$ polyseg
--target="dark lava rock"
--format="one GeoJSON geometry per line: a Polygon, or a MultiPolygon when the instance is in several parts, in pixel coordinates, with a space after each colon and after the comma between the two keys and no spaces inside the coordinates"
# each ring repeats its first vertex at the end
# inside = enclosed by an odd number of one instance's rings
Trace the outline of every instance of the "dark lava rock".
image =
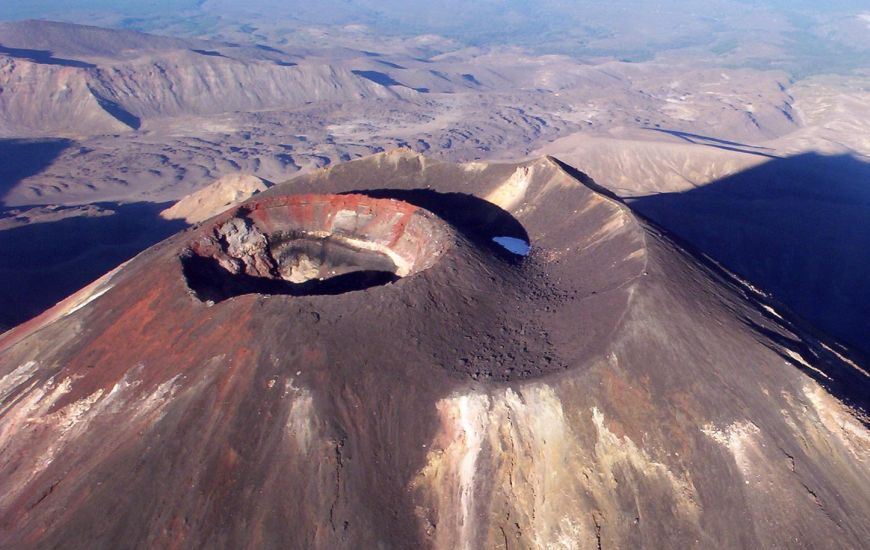
{"type": "Polygon", "coordinates": [[[345,164],[278,185],[242,206],[162,242],[41,316],[0,336],[0,547],[290,547],[294,548],[685,547],[749,548],[766,547],[860,548],[870,539],[870,438],[861,412],[869,389],[862,359],[818,335],[759,292],[683,246],[579,174],[551,159],[464,168],[397,151],[345,164]],[[507,236],[532,244],[528,257],[511,254],[492,240],[507,236]]]}

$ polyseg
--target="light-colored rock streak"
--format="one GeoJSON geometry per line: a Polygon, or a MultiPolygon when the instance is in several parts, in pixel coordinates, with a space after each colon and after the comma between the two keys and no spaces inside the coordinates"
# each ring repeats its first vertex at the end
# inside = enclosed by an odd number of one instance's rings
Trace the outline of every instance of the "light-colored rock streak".
{"type": "Polygon", "coordinates": [[[674,523],[692,529],[698,528],[697,493],[688,475],[675,473],[625,436],[618,436],[609,429],[602,412],[597,408],[570,419],[553,387],[541,384],[487,393],[469,393],[448,397],[437,404],[442,426],[427,455],[427,461],[412,485],[418,502],[417,514],[436,548],[518,547],[555,548],[597,548],[601,531],[606,527],[611,540],[625,540],[628,527],[623,520],[626,505],[634,505],[652,485],[658,489],[654,499],[667,499],[675,512],[674,523]],[[613,484],[617,477],[624,479],[633,496],[620,500],[625,488],[615,491],[613,484]],[[604,528],[605,518],[613,518],[604,528]]]}
{"type": "Polygon", "coordinates": [[[720,429],[709,423],[701,428],[702,432],[714,441],[727,449],[732,455],[744,479],[748,484],[752,467],[752,463],[755,453],[749,453],[748,449],[757,445],[754,440],[759,435],[760,429],[754,424],[747,421],[738,421],[720,429]]]}
{"type": "Polygon", "coordinates": [[[400,254],[387,245],[365,239],[360,239],[336,234],[331,231],[299,231],[300,235],[311,238],[318,239],[330,239],[335,242],[343,244],[353,249],[369,251],[384,255],[390,259],[396,267],[396,276],[403,277],[408,276],[415,269],[414,260],[406,257],[400,254]]]}
{"type": "Polygon", "coordinates": [[[438,407],[442,422],[442,429],[428,456],[428,462],[414,485],[423,492],[426,505],[421,513],[435,529],[434,540],[436,548],[473,548],[492,545],[493,541],[506,536],[504,529],[493,517],[506,521],[514,537],[520,537],[520,544],[554,548],[579,548],[583,539],[593,540],[594,535],[571,515],[577,510],[572,498],[580,488],[571,485],[577,474],[570,465],[572,454],[570,432],[559,400],[549,386],[537,386],[518,393],[511,389],[493,395],[469,394],[456,396],[440,401],[438,407]],[[517,534],[516,525],[522,525],[522,532],[517,534]]]}
{"type": "Polygon", "coordinates": [[[228,174],[215,181],[211,184],[181,199],[171,207],[161,212],[160,216],[166,220],[182,219],[190,224],[202,222],[240,203],[254,195],[268,188],[266,182],[260,178],[249,174],[228,174]]]}
{"type": "Polygon", "coordinates": [[[870,378],[870,374],[856,363],[833,348],[829,346],[822,342],[819,342],[822,347],[828,351],[833,354],[839,359],[851,367],[864,376],[870,378]]]}
{"type": "Polygon", "coordinates": [[[458,401],[459,422],[464,449],[459,468],[459,486],[461,518],[460,531],[460,547],[468,549],[473,548],[473,534],[474,522],[473,515],[475,498],[475,475],[478,458],[480,454],[484,433],[488,428],[488,420],[486,416],[489,400],[484,396],[463,396],[458,401]]]}
{"type": "MultiPolygon", "coordinates": [[[[0,378],[0,401],[4,400],[17,386],[29,379],[34,375],[38,368],[38,363],[35,361],[29,361],[17,367],[7,374],[0,378]]],[[[2,414],[4,408],[0,406],[0,414],[2,414]]]]}
{"type": "MultiPolygon", "coordinates": [[[[0,464],[6,464],[17,457],[28,456],[27,467],[14,469],[15,474],[0,481],[0,507],[6,506],[34,479],[51,465],[70,443],[87,435],[97,422],[116,423],[114,432],[120,431],[120,423],[127,426],[143,423],[148,424],[155,422],[162,416],[162,406],[174,396],[176,378],[168,380],[147,393],[135,392],[140,383],[125,376],[109,390],[98,389],[90,394],[59,409],[52,411],[53,406],[72,389],[75,380],[68,377],[59,382],[51,380],[42,386],[31,389],[5,411],[0,421],[0,464]]],[[[99,443],[106,449],[118,444],[117,438],[99,443]]],[[[96,449],[92,454],[94,459],[100,453],[96,449]]]]}
{"type": "Polygon", "coordinates": [[[503,453],[509,457],[509,461],[502,463],[500,478],[503,484],[500,491],[512,509],[511,515],[522,519],[527,526],[525,536],[534,547],[558,549],[575,549],[592,546],[595,541],[594,528],[588,524],[579,495],[584,491],[579,480],[583,461],[577,455],[578,442],[571,429],[559,398],[548,385],[525,388],[518,393],[510,389],[505,391],[493,420],[499,428],[491,431],[490,440],[494,460],[503,453]]]}
{"type": "Polygon", "coordinates": [[[475,516],[476,494],[475,486],[478,461],[490,422],[487,412],[490,406],[490,399],[487,395],[469,394],[443,400],[436,405],[442,421],[443,430],[429,455],[427,464],[421,473],[416,485],[425,488],[427,493],[434,488],[434,493],[430,495],[437,501],[449,501],[448,507],[435,504],[429,512],[435,517],[430,523],[437,526],[435,541],[437,548],[475,548],[476,526],[475,516]]]}
{"type": "Polygon", "coordinates": [[[853,413],[853,412],[832,396],[819,385],[812,383],[803,387],[803,394],[812,406],[819,423],[830,433],[834,435],[857,461],[863,464],[870,463],[870,432],[853,413]]]}
{"type": "MultiPolygon", "coordinates": [[[[125,267],[130,262],[128,260],[104,275],[92,283],[58,304],[60,315],[67,316],[81,309],[95,300],[110,290],[113,286],[112,281],[113,277],[125,267]]],[[[46,324],[51,321],[46,321],[46,324]]]]}
{"type": "Polygon", "coordinates": [[[599,469],[611,473],[615,471],[618,465],[629,465],[637,472],[649,478],[656,478],[663,482],[669,489],[674,498],[675,507],[688,521],[697,522],[700,511],[697,504],[698,497],[691,480],[684,476],[679,476],[670,470],[666,465],[651,458],[644,449],[637,446],[632,440],[625,436],[619,437],[606,427],[603,414],[596,408],[592,408],[593,421],[598,433],[598,438],[595,449],[599,469]]]}
{"type": "Polygon", "coordinates": [[[290,441],[294,442],[299,452],[306,453],[310,447],[314,436],[314,424],[315,417],[314,413],[313,398],[309,390],[295,387],[292,379],[286,379],[283,397],[292,399],[285,424],[287,435],[290,441]]]}
{"type": "Polygon", "coordinates": [[[485,200],[494,204],[507,211],[510,211],[517,207],[522,202],[533,179],[534,173],[534,167],[528,166],[521,166],[505,181],[486,196],[485,200]]]}

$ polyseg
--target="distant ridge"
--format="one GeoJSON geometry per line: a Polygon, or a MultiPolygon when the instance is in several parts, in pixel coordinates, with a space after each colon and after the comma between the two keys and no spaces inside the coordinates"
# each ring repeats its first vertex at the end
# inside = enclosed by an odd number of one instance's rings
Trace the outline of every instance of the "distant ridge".
{"type": "Polygon", "coordinates": [[[199,115],[296,107],[312,101],[357,101],[363,98],[392,97],[417,93],[408,88],[396,90],[355,74],[352,70],[319,62],[302,62],[296,57],[277,50],[157,36],[137,32],[42,21],[0,23],[0,82],[4,85],[0,98],[0,132],[12,136],[81,136],[137,130],[149,120],[182,115],[199,115]]]}

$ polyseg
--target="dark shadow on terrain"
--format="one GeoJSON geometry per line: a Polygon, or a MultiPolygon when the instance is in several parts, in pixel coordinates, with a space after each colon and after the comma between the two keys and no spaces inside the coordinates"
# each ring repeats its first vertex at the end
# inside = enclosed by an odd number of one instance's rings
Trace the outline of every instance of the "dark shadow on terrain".
{"type": "Polygon", "coordinates": [[[0,329],[16,325],[42,312],[148,247],[186,227],[185,222],[164,220],[158,214],[170,204],[139,203],[127,204],[102,203],[98,206],[116,211],[114,215],[99,217],[72,217],[49,223],[40,223],[0,231],[0,329]]]}
{"type": "Polygon", "coordinates": [[[662,133],[676,137],[689,143],[717,148],[725,150],[739,152],[772,158],[781,158],[779,157],[762,151],[770,151],[770,148],[746,144],[675,130],[671,130],[658,128],[647,127],[643,129],[662,133]]]}
{"type": "Polygon", "coordinates": [[[134,130],[138,130],[141,126],[141,119],[126,110],[119,104],[102,96],[94,90],[89,88],[90,91],[100,106],[105,111],[117,120],[134,130]]]}
{"type": "Polygon", "coordinates": [[[351,72],[359,77],[364,78],[382,86],[405,86],[385,73],[382,73],[377,71],[359,70],[352,70],[351,72]]]}
{"type": "Polygon", "coordinates": [[[15,48],[11,48],[0,45],[0,53],[15,58],[28,60],[36,63],[69,67],[84,68],[95,68],[97,65],[76,60],[57,58],[53,56],[51,51],[45,50],[38,50],[15,48]]]}
{"type": "MultiPolygon", "coordinates": [[[[870,386],[865,375],[842,359],[851,355],[850,361],[867,366],[866,358],[863,362],[855,354],[834,346],[837,353],[816,343],[809,326],[800,327],[800,321],[793,323],[788,320],[774,319],[768,314],[769,321],[781,323],[800,337],[796,339],[780,332],[748,319],[744,319],[745,323],[773,342],[797,355],[791,355],[774,346],[769,346],[785,362],[800,370],[848,405],[861,411],[865,414],[870,413],[870,386]],[[823,374],[798,360],[797,357],[801,357],[817,365],[820,361],[824,363],[823,374]]],[[[865,426],[870,427],[870,423],[864,421],[865,426]]]]}
{"type": "Polygon", "coordinates": [[[377,62],[385,66],[396,69],[406,69],[406,67],[400,65],[389,61],[383,60],[377,60],[377,62]]]}
{"type": "Polygon", "coordinates": [[[529,242],[529,237],[523,225],[506,211],[491,203],[475,196],[461,193],[442,193],[427,189],[404,190],[400,189],[377,189],[375,190],[358,190],[350,192],[367,195],[376,198],[387,198],[399,200],[424,208],[444,220],[470,241],[493,252],[503,259],[514,262],[521,261],[522,257],[509,252],[503,247],[493,242],[494,237],[510,237],[529,242]]]}
{"type": "Polygon", "coordinates": [[[214,57],[219,57],[226,58],[226,56],[220,52],[212,50],[192,49],[191,51],[198,54],[205,56],[214,57]]]}
{"type": "Polygon", "coordinates": [[[481,86],[481,84],[476,78],[473,74],[467,73],[461,75],[464,80],[476,86],[481,86]]]}
{"type": "Polygon", "coordinates": [[[273,53],[285,54],[286,52],[270,46],[261,44],[256,44],[254,47],[263,51],[265,51],[273,53]]]}
{"type": "Polygon", "coordinates": [[[293,67],[298,65],[297,63],[282,61],[275,61],[274,63],[279,66],[288,67],[293,67]]]}
{"type": "Polygon", "coordinates": [[[367,270],[350,272],[325,279],[315,279],[299,283],[282,280],[231,273],[225,269],[213,258],[204,257],[191,253],[181,258],[183,273],[190,289],[194,291],[198,299],[217,303],[232,297],[248,294],[265,294],[294,296],[335,295],[383,285],[397,281],[400,277],[389,271],[377,271],[367,270]]]}
{"type": "Polygon", "coordinates": [[[351,72],[356,75],[371,81],[377,84],[387,87],[398,86],[412,89],[420,93],[427,93],[431,90],[423,87],[417,88],[412,88],[395,80],[387,74],[376,71],[360,70],[352,70],[351,72]]]}
{"type": "Polygon", "coordinates": [[[0,139],[0,198],[4,197],[14,186],[24,179],[40,172],[45,169],[67,148],[73,144],[72,140],[62,139],[0,139]]]}
{"type": "Polygon", "coordinates": [[[553,162],[569,175],[594,191],[620,203],[626,204],[624,200],[610,190],[598,184],[589,176],[585,173],[567,164],[552,156],[547,156],[547,159],[553,162]]]}
{"type": "MultiPolygon", "coordinates": [[[[844,344],[851,350],[847,355],[866,368],[870,354],[870,195],[870,164],[848,155],[828,156],[810,153],[771,161],[690,191],[652,195],[629,201],[631,207],[675,234],[770,295],[768,302],[787,318],[795,314],[794,331],[810,335],[817,329],[844,344]]],[[[866,379],[843,373],[855,371],[851,366],[834,367],[835,386],[844,383],[856,385],[855,390],[839,389],[841,393],[861,393],[856,398],[867,398],[866,379]]],[[[828,351],[815,349],[798,351],[808,359],[817,354],[831,364],[845,364],[828,351]]],[[[818,378],[818,373],[806,372],[818,378]]]]}

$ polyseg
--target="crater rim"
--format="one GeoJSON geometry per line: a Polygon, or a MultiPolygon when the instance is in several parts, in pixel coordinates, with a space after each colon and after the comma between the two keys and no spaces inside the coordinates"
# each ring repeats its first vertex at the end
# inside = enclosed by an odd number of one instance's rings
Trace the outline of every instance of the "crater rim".
{"type": "Polygon", "coordinates": [[[433,266],[454,243],[453,231],[446,222],[426,209],[398,199],[373,197],[363,194],[303,194],[259,198],[229,210],[198,230],[179,255],[184,278],[191,293],[202,302],[214,303],[245,294],[273,294],[297,296],[341,294],[390,284],[415,275],[433,266]]]}

